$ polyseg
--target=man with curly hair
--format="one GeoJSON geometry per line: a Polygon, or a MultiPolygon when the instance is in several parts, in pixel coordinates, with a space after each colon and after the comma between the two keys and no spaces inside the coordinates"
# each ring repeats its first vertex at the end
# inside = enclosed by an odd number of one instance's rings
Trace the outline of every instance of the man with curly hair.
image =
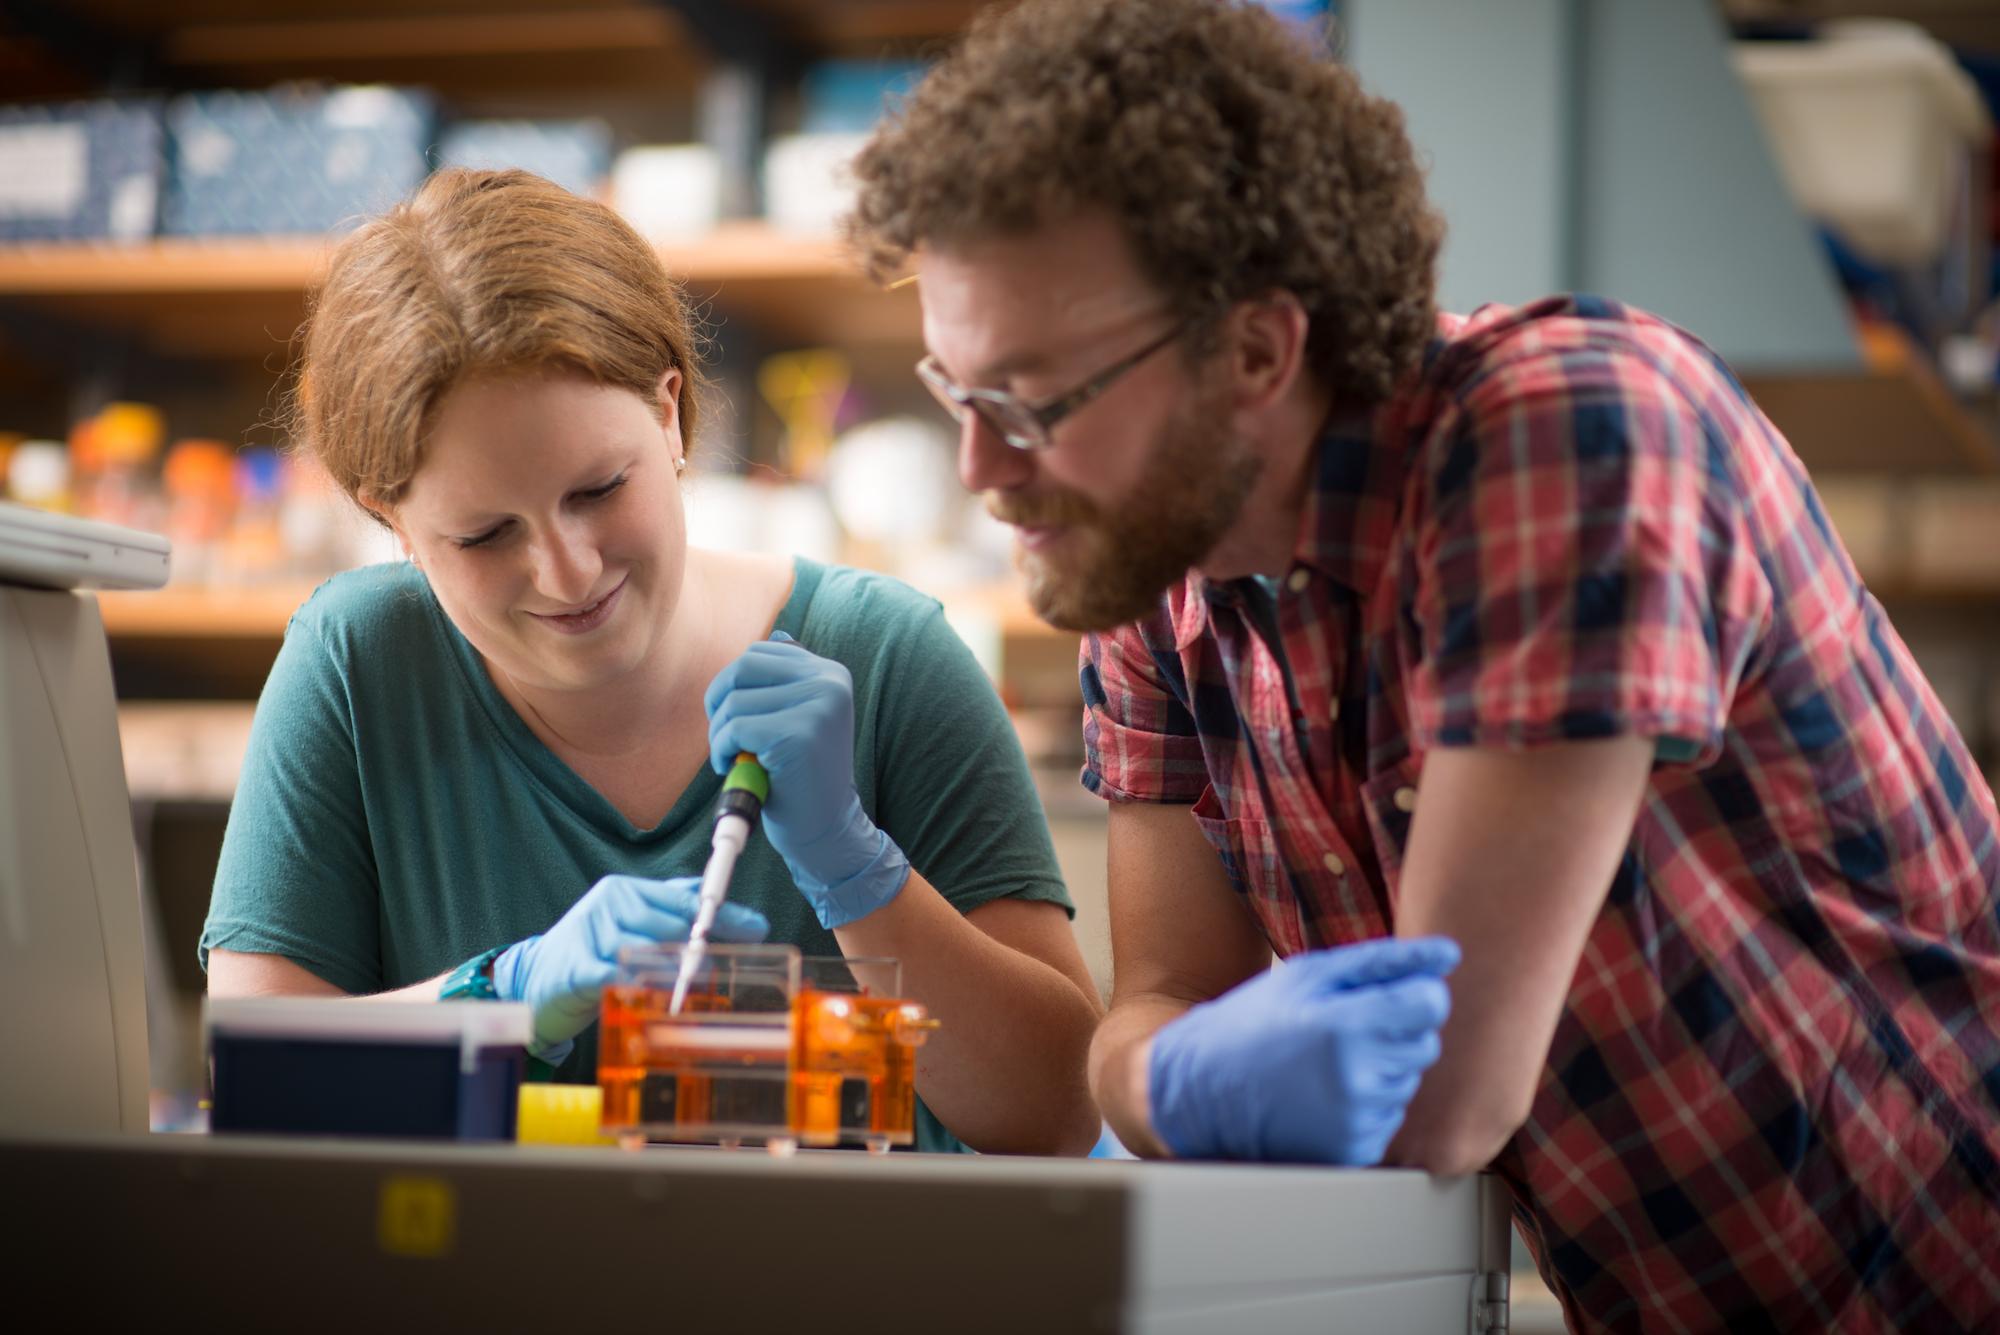
{"type": "Polygon", "coordinates": [[[1108,800],[1116,995],[1092,1051],[1092,1086],[1113,1128],[1140,1153],[1493,1170],[1576,1329],[1993,1329],[2000,1316],[2000,816],[1961,739],[1828,525],[1802,465],[1717,358],[1693,338],[1645,312],[1582,295],[1452,317],[1433,310],[1439,232],[1397,112],[1260,10],[1219,0],[1031,0],[981,21],[863,151],[852,232],[881,276],[915,265],[929,353],[918,372],[961,425],[960,473],[1017,535],[1034,606],[1083,639],[1085,785],[1108,800]]]}

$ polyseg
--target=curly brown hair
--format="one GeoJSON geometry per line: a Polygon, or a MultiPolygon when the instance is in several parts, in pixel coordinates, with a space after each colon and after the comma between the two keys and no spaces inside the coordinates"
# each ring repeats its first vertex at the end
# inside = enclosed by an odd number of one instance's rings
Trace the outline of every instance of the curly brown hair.
{"type": "Polygon", "coordinates": [[[304,348],[281,419],[297,444],[309,450],[350,497],[394,506],[421,465],[433,410],[451,388],[477,376],[559,371],[630,391],[654,407],[659,379],[669,368],[682,371],[676,418],[683,441],[692,444],[706,385],[700,361],[701,330],[678,284],[664,271],[657,253],[614,211],[526,172],[452,169],[435,173],[410,199],[366,223],[336,246],[302,334],[304,348]]]}
{"type": "Polygon", "coordinates": [[[1198,330],[1234,303],[1283,288],[1297,296],[1310,318],[1307,364],[1336,402],[1359,407],[1380,402],[1416,363],[1435,326],[1435,264],[1444,228],[1428,203],[1398,107],[1364,93],[1355,77],[1262,9],[1218,0],[1028,0],[1008,11],[988,10],[873,138],[854,164],[860,193],[846,231],[878,281],[898,271],[920,247],[1023,232],[1072,212],[1101,206],[1120,219],[1142,270],[1198,330]]]}

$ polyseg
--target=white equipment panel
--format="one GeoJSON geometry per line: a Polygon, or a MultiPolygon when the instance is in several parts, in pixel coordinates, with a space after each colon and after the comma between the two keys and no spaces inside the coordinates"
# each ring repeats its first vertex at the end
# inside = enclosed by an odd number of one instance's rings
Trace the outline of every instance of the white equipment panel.
{"type": "Polygon", "coordinates": [[[59,515],[15,503],[0,501],[0,582],[48,588],[154,589],[166,583],[170,562],[170,543],[165,537],[137,530],[59,515]]]}
{"type": "Polygon", "coordinates": [[[143,933],[131,808],[126,789],[107,643],[95,599],[88,594],[0,585],[0,1062],[8,1074],[0,1085],[0,1134],[54,1131],[147,1131],[149,1074],[143,933]]]}

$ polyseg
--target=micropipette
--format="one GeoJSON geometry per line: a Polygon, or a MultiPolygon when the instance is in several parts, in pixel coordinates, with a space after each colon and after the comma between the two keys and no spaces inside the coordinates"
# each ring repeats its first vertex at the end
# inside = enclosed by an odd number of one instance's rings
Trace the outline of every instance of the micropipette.
{"type": "Polygon", "coordinates": [[[669,1013],[678,1014],[706,953],[708,935],[727,892],[738,856],[743,850],[768,795],[768,776],[750,752],[739,752],[725,780],[712,831],[711,852],[700,884],[696,916],[681,958],[669,1013]]]}

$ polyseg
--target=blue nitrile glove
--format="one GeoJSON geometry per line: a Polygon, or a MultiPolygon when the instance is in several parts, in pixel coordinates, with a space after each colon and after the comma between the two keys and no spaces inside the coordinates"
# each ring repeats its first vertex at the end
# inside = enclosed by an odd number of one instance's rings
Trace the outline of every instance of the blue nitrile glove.
{"type": "MultiPolygon", "coordinates": [[[[494,960],[492,975],[498,999],[528,1002],[533,1010],[531,1055],[557,1065],[568,1055],[571,1040],[597,1019],[602,988],[614,978],[620,949],[686,940],[697,912],[699,880],[691,877],[657,880],[615,874],[602,877],[546,933],[515,943],[494,960]]],[[[748,907],[724,901],[709,935],[716,942],[753,943],[763,941],[769,929],[765,917],[748,907]]]]}
{"type": "Polygon", "coordinates": [[[1167,1023],[1153,1038],[1148,1071],[1151,1118],[1157,1136],[1178,1157],[1370,1165],[1380,1161],[1425,1070],[1439,1057],[1438,1030],[1449,1013],[1449,994],[1442,979],[1459,961],[1458,945],[1445,937],[1378,940],[1302,954],[1167,1023]]]}
{"type": "Polygon", "coordinates": [[[718,674],[705,693],[712,764],[718,773],[726,773],[738,752],[752,752],[769,776],[770,792],[761,812],[765,832],[821,923],[829,930],[844,926],[882,907],[899,893],[911,872],[907,857],[871,820],[859,802],[854,779],[854,723],[851,675],[843,664],[812,654],[780,631],[754,644],[718,674]]]}

